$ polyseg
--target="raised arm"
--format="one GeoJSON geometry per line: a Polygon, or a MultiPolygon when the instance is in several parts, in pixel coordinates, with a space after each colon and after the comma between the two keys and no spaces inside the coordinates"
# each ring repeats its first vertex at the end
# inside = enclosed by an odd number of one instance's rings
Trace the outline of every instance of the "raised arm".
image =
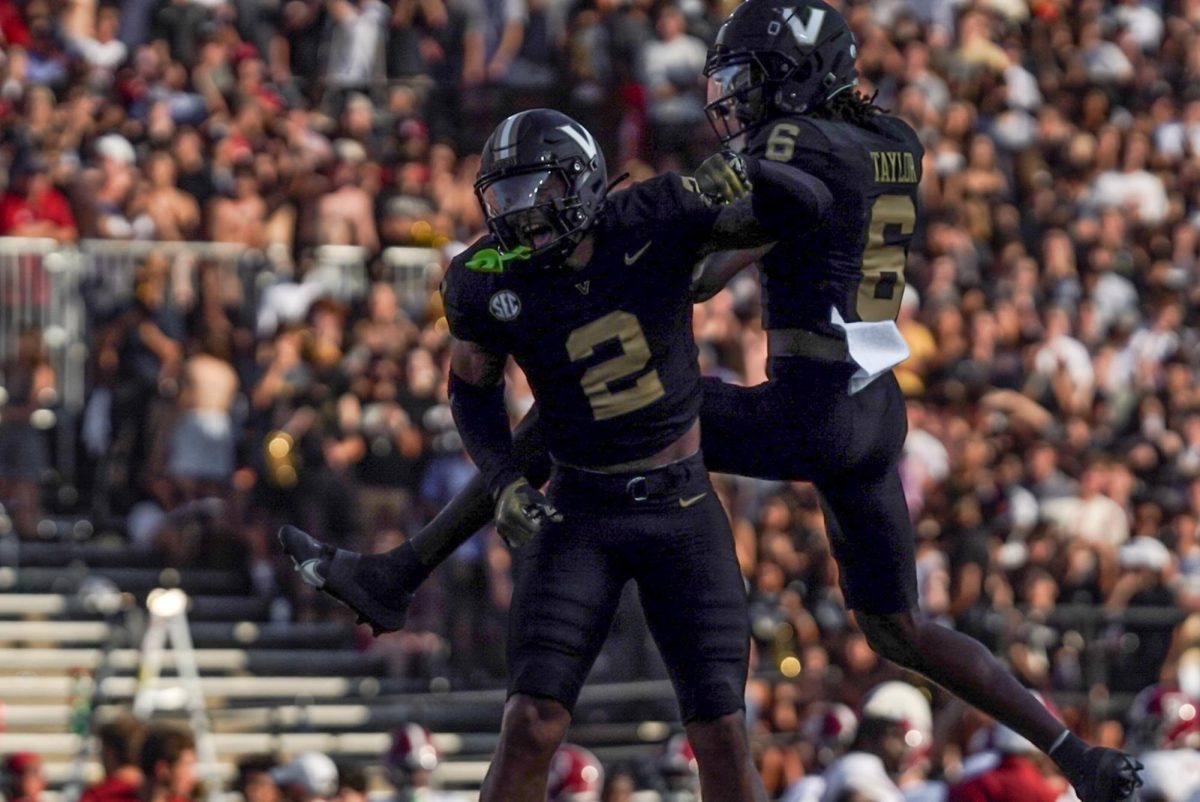
{"type": "Polygon", "coordinates": [[[832,205],[832,195],[824,183],[813,175],[790,165],[722,151],[710,157],[698,169],[695,177],[701,192],[713,201],[726,204],[713,227],[706,252],[752,248],[768,244],[796,228],[816,228],[822,224],[832,205]]]}

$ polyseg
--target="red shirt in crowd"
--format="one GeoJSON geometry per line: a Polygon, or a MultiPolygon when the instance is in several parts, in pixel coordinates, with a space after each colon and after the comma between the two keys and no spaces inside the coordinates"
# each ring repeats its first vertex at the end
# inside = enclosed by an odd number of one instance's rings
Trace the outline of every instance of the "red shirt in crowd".
{"type": "Polygon", "coordinates": [[[38,222],[51,222],[59,226],[74,228],[76,224],[67,202],[63,195],[55,189],[49,188],[35,199],[8,192],[0,200],[0,235],[7,235],[22,226],[38,222]]]}
{"type": "Polygon", "coordinates": [[[1021,755],[1005,755],[996,767],[982,774],[950,788],[946,802],[1007,802],[1014,799],[1023,802],[1056,802],[1060,794],[1041,773],[1033,762],[1021,755]]]}
{"type": "Polygon", "coordinates": [[[84,790],[78,802],[140,802],[140,783],[136,783],[120,777],[110,777],[84,790]]]}
{"type": "Polygon", "coordinates": [[[0,45],[23,48],[27,49],[30,42],[30,34],[18,7],[12,0],[0,0],[0,45]]]}

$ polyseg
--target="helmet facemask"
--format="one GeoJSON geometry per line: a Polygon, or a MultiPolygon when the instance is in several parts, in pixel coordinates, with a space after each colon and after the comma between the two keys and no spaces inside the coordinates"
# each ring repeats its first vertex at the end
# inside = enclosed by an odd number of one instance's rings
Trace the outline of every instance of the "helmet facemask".
{"type": "Polygon", "coordinates": [[[780,54],[744,52],[740,53],[715,54],[710,58],[705,70],[708,80],[708,102],[705,108],[709,121],[722,143],[739,152],[745,147],[745,136],[790,109],[780,107],[781,91],[789,81],[803,81],[812,71],[811,60],[798,65],[780,54]]]}
{"type": "Polygon", "coordinates": [[[572,183],[566,171],[556,165],[544,165],[520,172],[482,178],[476,185],[476,192],[487,218],[489,228],[504,250],[512,252],[520,248],[526,249],[531,259],[544,255],[563,258],[570,254],[582,239],[585,230],[579,223],[585,219],[580,198],[571,191],[572,183]]]}

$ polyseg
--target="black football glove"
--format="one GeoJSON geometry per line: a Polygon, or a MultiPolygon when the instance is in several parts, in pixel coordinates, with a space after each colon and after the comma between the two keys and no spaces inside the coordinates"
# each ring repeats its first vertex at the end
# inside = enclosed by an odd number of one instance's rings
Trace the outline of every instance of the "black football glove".
{"type": "Polygon", "coordinates": [[[712,202],[722,204],[728,204],[746,196],[752,189],[745,162],[741,156],[729,150],[722,150],[706,159],[697,170],[694,176],[702,194],[712,202]]]}
{"type": "Polygon", "coordinates": [[[517,548],[526,544],[536,536],[548,522],[561,522],[564,518],[542,493],[531,485],[524,479],[519,479],[506,486],[498,495],[495,511],[495,522],[498,531],[511,548],[517,548]]]}

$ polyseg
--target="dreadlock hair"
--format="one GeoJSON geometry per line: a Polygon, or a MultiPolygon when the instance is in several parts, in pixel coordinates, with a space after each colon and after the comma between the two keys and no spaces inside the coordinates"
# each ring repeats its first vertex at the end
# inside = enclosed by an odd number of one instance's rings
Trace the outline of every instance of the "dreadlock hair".
{"type": "Polygon", "coordinates": [[[874,101],[878,92],[868,96],[856,90],[852,89],[837,94],[813,111],[813,116],[833,120],[846,122],[861,126],[866,125],[873,116],[887,111],[875,105],[874,101]]]}

